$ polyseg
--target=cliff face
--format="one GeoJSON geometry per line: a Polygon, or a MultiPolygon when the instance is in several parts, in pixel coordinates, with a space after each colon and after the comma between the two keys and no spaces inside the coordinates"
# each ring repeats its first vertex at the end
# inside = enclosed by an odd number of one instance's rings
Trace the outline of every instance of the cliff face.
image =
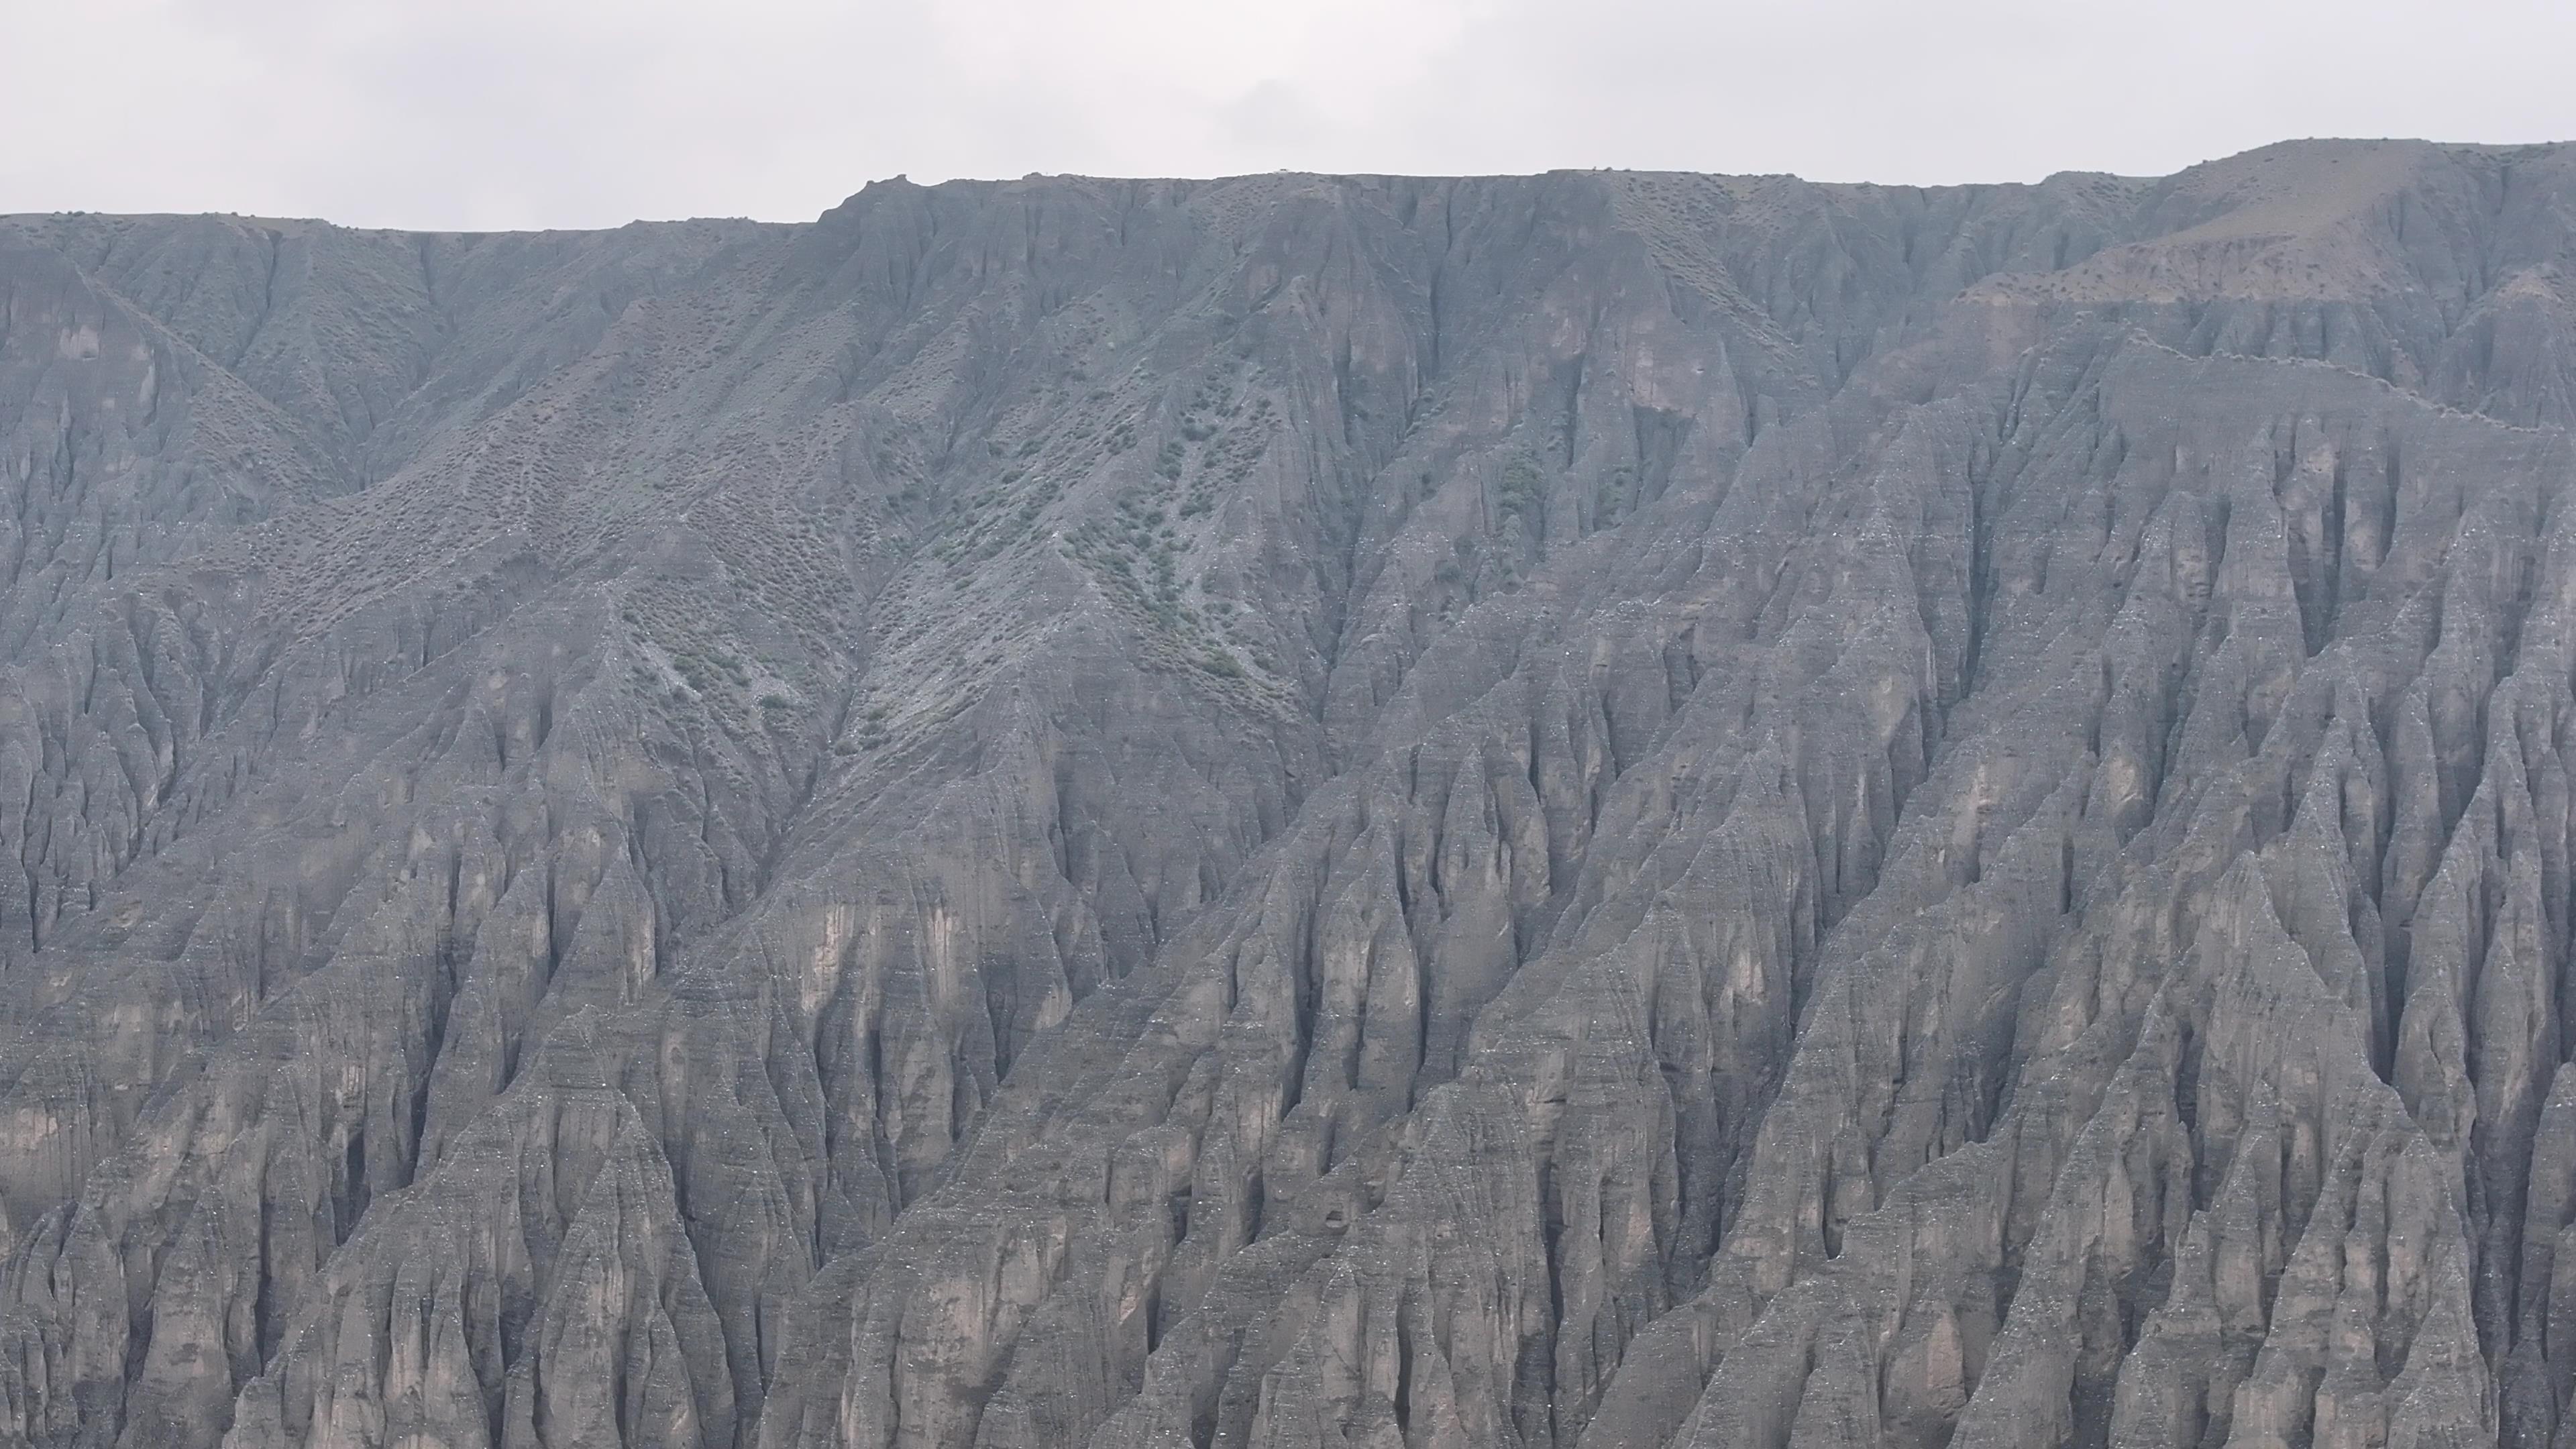
{"type": "Polygon", "coordinates": [[[877,184],[810,226],[688,222],[590,234],[436,237],[219,217],[0,221],[0,839],[19,868],[0,905],[0,1442],[93,1449],[1136,1449],[2576,1445],[2576,149],[2301,142],[2176,175],[1931,191],[1688,176],[877,184]]]}

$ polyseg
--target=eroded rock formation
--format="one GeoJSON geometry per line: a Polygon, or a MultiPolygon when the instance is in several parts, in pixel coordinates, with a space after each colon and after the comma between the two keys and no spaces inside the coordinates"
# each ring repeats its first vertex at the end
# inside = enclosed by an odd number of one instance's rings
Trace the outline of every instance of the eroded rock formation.
{"type": "Polygon", "coordinates": [[[20,869],[0,904],[0,1442],[93,1449],[1468,1449],[2576,1445],[2576,149],[2300,142],[2176,175],[1930,191],[1672,175],[874,185],[810,226],[690,222],[590,234],[434,237],[230,218],[17,217],[0,241],[0,840],[20,869]]]}

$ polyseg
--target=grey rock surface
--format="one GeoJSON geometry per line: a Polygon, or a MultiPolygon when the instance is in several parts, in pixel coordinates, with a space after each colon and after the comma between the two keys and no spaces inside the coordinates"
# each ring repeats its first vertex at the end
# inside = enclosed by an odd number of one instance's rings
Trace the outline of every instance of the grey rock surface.
{"type": "Polygon", "coordinates": [[[584,234],[410,235],[228,217],[0,218],[0,933],[0,1443],[67,1449],[1573,1449],[2576,1445],[2576,149],[2311,141],[2150,178],[1930,190],[1679,175],[875,184],[811,225],[693,222],[584,234]]]}

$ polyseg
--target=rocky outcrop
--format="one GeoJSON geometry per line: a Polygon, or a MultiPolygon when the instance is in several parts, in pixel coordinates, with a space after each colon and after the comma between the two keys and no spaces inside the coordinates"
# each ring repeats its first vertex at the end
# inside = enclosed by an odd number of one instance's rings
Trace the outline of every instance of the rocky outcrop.
{"type": "Polygon", "coordinates": [[[21,870],[0,909],[0,1442],[50,1446],[793,1449],[1621,1446],[2576,1446],[2576,977],[2568,963],[2576,688],[2574,151],[2300,142],[2180,174],[1931,191],[1689,176],[876,184],[809,226],[695,223],[540,236],[415,236],[236,218],[12,218],[0,227],[0,834],[21,870]]]}

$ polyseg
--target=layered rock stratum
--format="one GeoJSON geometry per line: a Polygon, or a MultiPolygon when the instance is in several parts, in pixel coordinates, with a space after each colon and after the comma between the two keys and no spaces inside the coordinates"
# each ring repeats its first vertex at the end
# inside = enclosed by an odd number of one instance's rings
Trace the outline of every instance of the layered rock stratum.
{"type": "Polygon", "coordinates": [[[1680,175],[876,184],[808,226],[696,221],[587,233],[433,236],[229,217],[13,217],[0,232],[0,997],[0,1442],[57,1449],[1701,1449],[2576,1445],[2576,149],[2313,141],[2174,175],[1931,190],[1680,175]]]}

